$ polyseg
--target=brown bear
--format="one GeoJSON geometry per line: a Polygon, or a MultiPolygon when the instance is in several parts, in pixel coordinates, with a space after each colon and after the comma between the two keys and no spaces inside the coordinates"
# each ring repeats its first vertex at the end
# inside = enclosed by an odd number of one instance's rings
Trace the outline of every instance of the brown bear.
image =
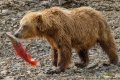
{"type": "Polygon", "coordinates": [[[113,64],[117,64],[118,60],[118,55],[116,49],[116,45],[115,40],[111,32],[111,30],[106,20],[101,14],[101,13],[89,7],[84,7],[67,10],[62,8],[56,7],[54,7],[52,8],[41,11],[35,12],[30,12],[25,15],[20,22],[20,27],[17,32],[16,30],[15,36],[18,38],[23,39],[28,39],[38,37],[42,38],[43,37],[50,43],[52,51],[51,56],[52,54],[52,61],[53,65],[57,67],[56,70],[48,71],[49,74],[64,72],[66,68],[67,68],[71,61],[71,50],[74,49],[77,53],[80,59],[79,63],[74,64],[78,67],[83,67],[87,66],[89,62],[88,51],[89,49],[97,43],[99,43],[102,48],[107,54],[109,58],[109,60],[108,64],[112,63],[113,64]]]}

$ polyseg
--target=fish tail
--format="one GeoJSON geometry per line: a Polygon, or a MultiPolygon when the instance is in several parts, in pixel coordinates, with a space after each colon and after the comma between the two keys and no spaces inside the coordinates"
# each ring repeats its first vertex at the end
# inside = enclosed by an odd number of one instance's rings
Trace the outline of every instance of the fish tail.
{"type": "Polygon", "coordinates": [[[39,61],[37,60],[33,61],[32,61],[31,65],[35,68],[36,68],[36,64],[37,65],[39,61]]]}

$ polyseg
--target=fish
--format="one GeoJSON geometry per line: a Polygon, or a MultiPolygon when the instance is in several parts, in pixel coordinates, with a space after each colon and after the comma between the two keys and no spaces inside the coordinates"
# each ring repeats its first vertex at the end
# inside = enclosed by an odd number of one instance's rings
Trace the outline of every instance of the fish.
{"type": "Polygon", "coordinates": [[[9,38],[11,41],[16,53],[17,54],[15,55],[20,57],[28,63],[31,64],[35,69],[37,64],[38,64],[39,60],[36,60],[32,59],[32,57],[28,52],[27,50],[24,46],[21,41],[16,38],[15,36],[9,33],[6,33],[9,38]]]}

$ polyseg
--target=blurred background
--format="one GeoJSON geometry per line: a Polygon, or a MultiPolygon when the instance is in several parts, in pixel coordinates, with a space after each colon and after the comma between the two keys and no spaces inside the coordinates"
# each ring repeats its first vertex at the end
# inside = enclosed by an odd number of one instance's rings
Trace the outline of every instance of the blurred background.
{"type": "MultiPolygon", "coordinates": [[[[24,44],[28,50],[28,52],[32,55],[34,59],[36,59],[40,60],[39,64],[36,68],[32,68],[31,65],[28,64],[20,58],[16,58],[15,52],[12,45],[10,41],[6,36],[5,33],[7,32],[11,32],[13,33],[18,29],[20,21],[27,11],[35,11],[42,10],[55,6],[63,7],[68,9],[73,8],[75,8],[83,6],[89,6],[101,12],[106,18],[108,22],[108,23],[112,29],[112,32],[115,37],[115,38],[117,45],[117,51],[120,59],[120,0],[0,0],[0,80],[79,80],[92,79],[90,80],[97,79],[120,79],[120,62],[116,65],[111,65],[107,67],[103,67],[102,63],[108,60],[107,56],[97,44],[89,50],[90,63],[89,64],[86,68],[77,68],[74,66],[71,68],[66,70],[66,72],[59,74],[48,75],[44,74],[47,70],[54,69],[56,68],[52,66],[50,55],[51,49],[50,51],[50,46],[46,41],[45,39],[40,39],[28,40],[23,42],[24,44]]],[[[72,61],[75,62],[79,60],[74,50],[73,49],[72,61]]]]}

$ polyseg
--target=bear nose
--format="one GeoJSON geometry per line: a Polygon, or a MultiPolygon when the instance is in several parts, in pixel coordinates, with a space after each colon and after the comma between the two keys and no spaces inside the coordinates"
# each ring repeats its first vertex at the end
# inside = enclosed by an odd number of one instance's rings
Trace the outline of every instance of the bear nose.
{"type": "Polygon", "coordinates": [[[18,38],[19,34],[17,33],[18,34],[14,34],[14,36],[18,38]]]}

